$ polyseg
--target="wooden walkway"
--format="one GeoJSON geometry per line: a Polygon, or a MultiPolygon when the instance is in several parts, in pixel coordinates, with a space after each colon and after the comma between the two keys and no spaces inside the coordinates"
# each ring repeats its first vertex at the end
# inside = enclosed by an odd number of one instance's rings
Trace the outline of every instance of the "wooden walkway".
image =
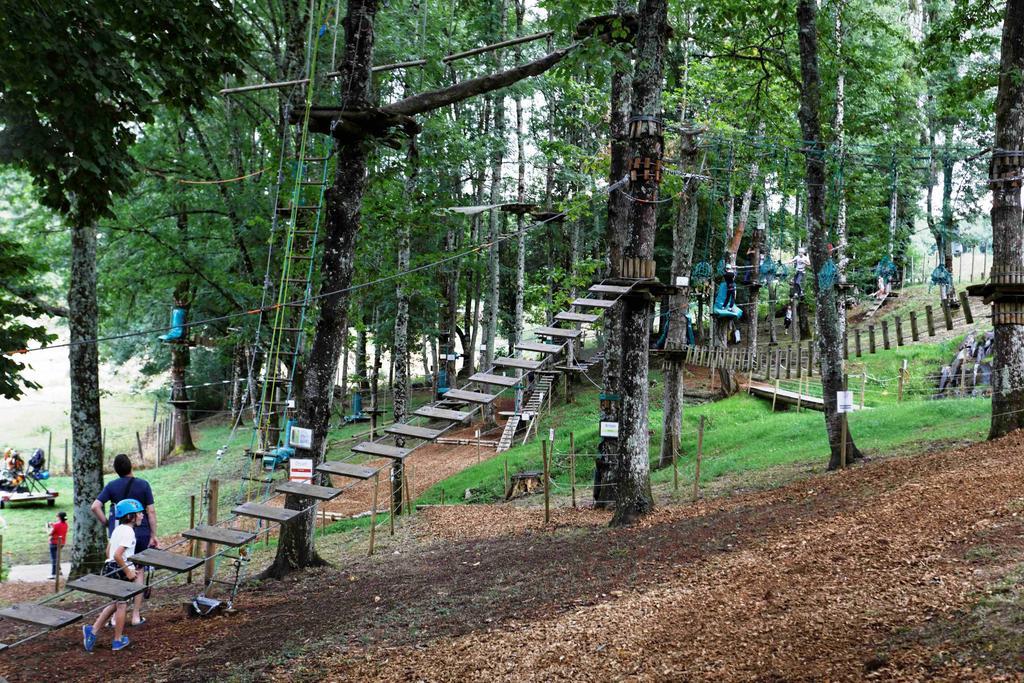
{"type": "Polygon", "coordinates": [[[777,389],[774,385],[770,385],[757,382],[750,382],[749,393],[754,396],[771,401],[775,404],[783,404],[824,412],[824,400],[820,397],[796,392],[781,388],[777,389]]]}

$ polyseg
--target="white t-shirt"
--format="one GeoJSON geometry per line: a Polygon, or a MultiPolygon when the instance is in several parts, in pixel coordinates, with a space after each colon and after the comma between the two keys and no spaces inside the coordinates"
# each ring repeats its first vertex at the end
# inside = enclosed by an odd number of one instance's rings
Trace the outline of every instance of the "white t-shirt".
{"type": "Polygon", "coordinates": [[[129,524],[118,524],[112,533],[108,544],[107,561],[115,561],[114,556],[117,549],[121,547],[125,548],[123,555],[123,559],[127,561],[135,554],[136,540],[135,532],[133,526],[129,524]]]}

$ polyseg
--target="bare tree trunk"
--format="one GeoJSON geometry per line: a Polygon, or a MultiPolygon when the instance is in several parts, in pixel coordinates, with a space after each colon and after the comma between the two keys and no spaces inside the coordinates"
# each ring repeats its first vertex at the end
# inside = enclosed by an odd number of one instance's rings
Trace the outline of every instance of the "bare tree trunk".
{"type": "Polygon", "coordinates": [[[89,510],[103,488],[102,460],[103,456],[98,371],[98,346],[92,342],[98,335],[98,312],[96,292],[96,228],[93,223],[71,225],[71,263],[68,300],[70,342],[69,351],[71,390],[72,469],[74,518],[70,576],[75,577],[100,570],[105,559],[106,543],[105,531],[89,510]]]}
{"type": "MultiPolygon", "coordinates": [[[[524,229],[524,213],[516,212],[517,246],[516,275],[514,297],[514,314],[513,333],[509,345],[510,350],[522,340],[524,328],[524,315],[526,236],[524,229]]],[[[522,97],[515,97],[517,159],[517,203],[526,204],[526,179],[525,118],[522,97]]],[[[526,6],[526,0],[515,0],[516,34],[521,36],[526,6]]],[[[515,52],[517,65],[521,62],[521,47],[517,46],[515,52]]],[[[520,371],[517,375],[522,376],[520,371]]]]}
{"type": "MultiPolygon", "coordinates": [[[[629,296],[624,301],[622,340],[621,414],[619,432],[619,456],[617,465],[616,508],[612,521],[614,527],[629,524],[654,509],[650,485],[648,347],[651,313],[649,296],[629,296]]],[[[663,152],[661,105],[665,46],[668,34],[667,0],[641,0],[638,11],[639,22],[636,46],[636,69],[632,85],[631,120],[637,123],[630,130],[631,156],[655,164],[660,164],[663,152]]],[[[638,173],[629,185],[630,195],[643,201],[634,204],[630,240],[624,251],[624,256],[643,259],[652,259],[656,224],[656,203],[659,179],[652,173],[638,173]]]]}
{"type": "MultiPolygon", "coordinates": [[[[403,422],[408,415],[409,393],[410,382],[408,361],[409,329],[409,296],[406,290],[404,278],[400,277],[396,281],[396,309],[394,329],[394,355],[393,417],[395,422],[403,422]]],[[[392,510],[397,516],[404,513],[404,468],[402,460],[395,460],[392,466],[392,510]]],[[[407,221],[401,219],[397,228],[398,252],[396,268],[399,273],[408,270],[410,259],[410,228],[407,221]]],[[[409,145],[405,194],[407,205],[415,205],[415,185],[418,172],[418,163],[415,140],[411,140],[409,145]]],[[[397,446],[404,447],[405,439],[398,435],[395,440],[397,446]]]]}
{"type": "MultiPolygon", "coordinates": [[[[833,286],[821,287],[816,275],[828,260],[824,199],[825,179],[824,152],[819,118],[821,81],[818,66],[818,40],[816,22],[817,7],[815,0],[798,0],[797,11],[801,65],[801,81],[799,118],[805,147],[807,198],[807,207],[809,219],[809,252],[812,270],[808,275],[814,282],[819,340],[818,347],[821,369],[825,421],[831,453],[829,469],[839,467],[840,461],[842,416],[838,413],[836,392],[844,389],[843,340],[840,327],[836,291],[833,286]]],[[[846,452],[848,461],[857,460],[861,455],[848,431],[846,452]]]]}
{"type": "MultiPolygon", "coordinates": [[[[602,370],[603,398],[601,402],[600,421],[618,423],[620,415],[620,386],[622,355],[622,304],[618,303],[604,317],[604,342],[605,354],[602,370]]],[[[618,67],[612,74],[609,132],[611,140],[610,182],[614,183],[624,178],[627,172],[629,146],[627,126],[630,104],[631,73],[624,67],[618,67]]],[[[631,204],[623,192],[611,192],[608,197],[606,235],[609,253],[608,275],[613,278],[620,276],[620,263],[629,233],[631,204]]],[[[595,467],[593,495],[596,508],[606,507],[615,501],[616,462],[618,458],[618,438],[602,437],[599,443],[595,467]]],[[[623,13],[630,8],[625,0],[616,0],[616,12],[623,13]]]]}
{"type": "MultiPolygon", "coordinates": [[[[996,102],[995,150],[993,154],[993,171],[1005,171],[1007,176],[1020,175],[1024,170],[1020,156],[1010,156],[1006,153],[1020,155],[1024,147],[1024,0],[1008,0],[1004,17],[998,94],[996,102]]],[[[1009,322],[1001,317],[1001,305],[998,299],[993,308],[995,328],[992,415],[989,438],[997,438],[1024,426],[1024,325],[1009,322]]],[[[993,284],[1011,273],[1018,278],[1024,270],[1024,230],[1022,226],[1021,190],[1018,183],[996,182],[993,186],[993,197],[991,215],[993,230],[993,259],[991,280],[993,284]]]]}
{"type": "MultiPolygon", "coordinates": [[[[171,359],[171,393],[174,453],[194,451],[195,447],[191,434],[188,409],[187,370],[190,363],[190,352],[186,333],[182,339],[169,344],[171,359]]],[[[189,315],[189,294],[187,281],[178,283],[174,296],[174,306],[185,310],[185,322],[187,323],[189,315]]]]}
{"type": "MultiPolygon", "coordinates": [[[[847,280],[846,271],[848,263],[847,206],[845,183],[840,182],[838,187],[836,225],[836,243],[835,257],[838,273],[837,281],[841,285],[838,295],[840,312],[839,321],[842,335],[845,340],[847,332],[847,280]]],[[[835,49],[837,54],[838,70],[836,88],[835,116],[833,123],[833,129],[836,137],[835,144],[838,151],[840,168],[841,173],[845,163],[845,64],[843,60],[843,48],[844,32],[842,18],[845,0],[837,0],[835,11],[835,49]]]]}
{"type": "MultiPolygon", "coordinates": [[[[659,467],[668,467],[680,453],[681,430],[684,396],[684,365],[680,358],[672,355],[666,363],[664,375],[663,434],[659,458],[659,467]]],[[[696,179],[686,179],[677,209],[673,239],[672,284],[680,277],[690,278],[698,217],[697,184],[696,179]]],[[[668,298],[668,330],[666,348],[679,349],[686,343],[686,316],[689,306],[689,286],[668,298]]],[[[699,129],[684,129],[680,136],[680,150],[679,169],[685,171],[696,172],[695,161],[699,146],[699,129]]]]}
{"type": "MultiPolygon", "coordinates": [[[[759,303],[761,287],[760,272],[760,264],[764,237],[767,225],[767,205],[766,194],[762,192],[759,206],[757,227],[752,237],[750,250],[751,256],[750,263],[751,267],[748,290],[748,310],[745,316],[746,337],[744,343],[752,357],[756,354],[759,334],[759,303]]],[[[770,310],[769,317],[773,320],[774,311],[770,310]]]]}

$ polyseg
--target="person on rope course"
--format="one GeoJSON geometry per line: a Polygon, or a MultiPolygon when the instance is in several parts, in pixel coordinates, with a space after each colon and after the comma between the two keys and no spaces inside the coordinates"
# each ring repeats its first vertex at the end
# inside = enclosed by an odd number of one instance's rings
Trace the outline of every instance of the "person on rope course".
{"type": "Polygon", "coordinates": [[[736,304],[736,300],[735,267],[730,265],[725,268],[723,281],[719,284],[713,308],[713,314],[718,317],[736,320],[742,316],[742,310],[736,304]]]}
{"type": "Polygon", "coordinates": [[[792,286],[793,298],[798,299],[803,299],[803,284],[807,267],[811,263],[804,247],[800,247],[796,256],[786,263],[794,266],[795,272],[792,286]]]}
{"type": "MultiPolygon", "coordinates": [[[[114,514],[118,522],[108,542],[106,563],[104,565],[102,575],[112,579],[136,583],[141,574],[130,561],[136,550],[136,538],[135,529],[144,517],[144,509],[142,503],[136,499],[126,498],[115,505],[114,514]]],[[[112,651],[124,650],[129,644],[129,638],[123,634],[127,609],[127,601],[116,600],[102,610],[93,624],[83,626],[83,643],[86,651],[92,652],[99,633],[109,618],[114,615],[114,636],[112,644],[112,651]]]]}

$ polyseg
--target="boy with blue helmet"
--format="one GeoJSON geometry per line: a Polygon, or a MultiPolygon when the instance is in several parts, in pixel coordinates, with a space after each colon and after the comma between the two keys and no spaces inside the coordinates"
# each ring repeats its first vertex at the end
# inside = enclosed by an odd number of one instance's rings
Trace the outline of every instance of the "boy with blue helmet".
{"type": "MultiPolygon", "coordinates": [[[[129,559],[135,554],[136,544],[135,527],[139,522],[144,509],[143,505],[136,499],[127,498],[116,504],[114,514],[119,523],[115,528],[108,543],[107,558],[102,574],[107,577],[125,581],[134,582],[139,574],[129,559]]],[[[123,635],[127,606],[127,601],[115,601],[102,610],[94,623],[83,627],[84,646],[87,651],[92,651],[98,634],[110,616],[114,613],[114,638],[112,648],[115,651],[127,648],[130,639],[123,635]]]]}

